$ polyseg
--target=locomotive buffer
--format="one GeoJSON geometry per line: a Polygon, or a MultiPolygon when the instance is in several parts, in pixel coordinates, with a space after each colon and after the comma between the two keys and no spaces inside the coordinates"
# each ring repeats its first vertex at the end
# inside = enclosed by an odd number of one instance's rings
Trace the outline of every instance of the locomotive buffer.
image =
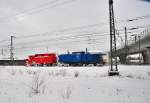
{"type": "Polygon", "coordinates": [[[118,75],[119,75],[117,63],[116,48],[116,41],[115,30],[114,15],[113,4],[113,0],[109,0],[109,12],[110,26],[110,67],[108,73],[109,76],[118,75]]]}

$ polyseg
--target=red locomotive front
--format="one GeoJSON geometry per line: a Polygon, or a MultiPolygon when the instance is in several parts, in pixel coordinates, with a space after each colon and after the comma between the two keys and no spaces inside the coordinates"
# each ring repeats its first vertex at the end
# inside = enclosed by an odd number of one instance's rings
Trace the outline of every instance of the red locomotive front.
{"type": "Polygon", "coordinates": [[[41,66],[45,65],[48,66],[55,65],[57,62],[57,57],[55,53],[49,53],[45,54],[37,54],[29,56],[28,57],[27,61],[26,59],[27,66],[41,66]]]}

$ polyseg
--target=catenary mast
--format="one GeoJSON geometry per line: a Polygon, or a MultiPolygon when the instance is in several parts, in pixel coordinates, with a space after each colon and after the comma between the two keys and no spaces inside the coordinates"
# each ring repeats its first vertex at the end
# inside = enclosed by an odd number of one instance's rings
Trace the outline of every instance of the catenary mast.
{"type": "Polygon", "coordinates": [[[117,63],[116,48],[116,38],[115,33],[116,35],[115,28],[114,15],[113,4],[113,0],[109,0],[109,13],[110,27],[110,68],[108,74],[110,75],[108,76],[117,75],[119,74],[118,69],[117,63]]]}

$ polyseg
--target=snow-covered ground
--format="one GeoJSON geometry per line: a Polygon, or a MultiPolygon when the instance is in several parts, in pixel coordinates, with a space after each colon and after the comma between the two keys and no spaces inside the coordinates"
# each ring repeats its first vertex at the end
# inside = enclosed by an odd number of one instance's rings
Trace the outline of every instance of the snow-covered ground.
{"type": "Polygon", "coordinates": [[[100,67],[28,67],[16,66],[12,67],[12,66],[8,67],[0,66],[0,103],[150,103],[150,66],[130,66],[120,65],[119,68],[120,76],[109,77],[107,74],[109,68],[108,66],[100,67]]]}

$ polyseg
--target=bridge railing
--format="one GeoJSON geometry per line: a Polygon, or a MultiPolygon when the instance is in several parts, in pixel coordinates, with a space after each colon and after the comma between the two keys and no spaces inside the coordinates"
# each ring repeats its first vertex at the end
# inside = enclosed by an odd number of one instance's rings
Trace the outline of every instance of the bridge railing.
{"type": "Polygon", "coordinates": [[[146,29],[138,34],[135,34],[131,36],[133,37],[129,40],[128,41],[128,45],[131,45],[137,43],[135,42],[139,42],[139,40],[142,40],[148,37],[149,35],[150,37],[150,27],[146,29]]]}
{"type": "MultiPolygon", "coordinates": [[[[150,37],[150,26],[148,27],[146,27],[148,28],[138,34],[136,34],[130,35],[130,39],[127,40],[127,47],[135,44],[139,42],[139,40],[142,40],[148,37],[149,35],[150,37]]],[[[123,39],[120,46],[118,44],[117,49],[117,50],[125,48],[125,43],[124,45],[123,39]]],[[[117,33],[118,33],[118,32],[117,31],[117,33]]],[[[118,38],[119,38],[119,37],[118,36],[118,38]]]]}

